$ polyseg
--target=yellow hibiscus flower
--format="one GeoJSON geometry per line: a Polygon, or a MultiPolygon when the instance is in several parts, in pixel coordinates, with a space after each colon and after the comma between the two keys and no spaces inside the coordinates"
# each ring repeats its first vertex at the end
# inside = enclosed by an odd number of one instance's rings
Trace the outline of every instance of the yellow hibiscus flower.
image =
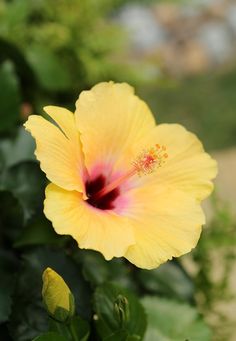
{"type": "Polygon", "coordinates": [[[197,137],[178,124],[156,124],[153,116],[147,105],[135,95],[132,87],[125,83],[119,84],[109,82],[98,84],[89,91],[82,91],[77,102],[75,114],[63,108],[52,106],[45,107],[46,112],[55,123],[50,122],[40,116],[32,115],[24,125],[36,140],[36,149],[35,154],[48,178],[51,182],[46,189],[46,198],[44,204],[44,212],[58,234],[69,234],[77,241],[80,248],[92,249],[101,252],[107,260],[123,256],[138,267],[152,269],[171,258],[180,256],[190,251],[197,244],[205,218],[199,202],[209,195],[213,188],[211,179],[215,177],[217,171],[216,162],[206,153],[197,137]]]}

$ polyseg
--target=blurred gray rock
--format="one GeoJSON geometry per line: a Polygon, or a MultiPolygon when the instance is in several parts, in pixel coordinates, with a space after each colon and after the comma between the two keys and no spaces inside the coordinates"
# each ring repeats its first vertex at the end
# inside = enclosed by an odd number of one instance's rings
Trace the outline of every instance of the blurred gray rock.
{"type": "Polygon", "coordinates": [[[231,7],[230,5],[227,11],[226,18],[227,19],[229,24],[231,28],[234,32],[236,35],[236,4],[232,4],[231,7]]]}
{"type": "Polygon", "coordinates": [[[128,32],[130,36],[133,47],[137,50],[141,52],[147,52],[152,51],[154,47],[159,47],[165,40],[166,33],[159,23],[157,22],[153,13],[150,8],[140,5],[137,4],[133,5],[128,5],[124,7],[119,14],[118,20],[122,25],[128,32]]]}
{"type": "Polygon", "coordinates": [[[207,22],[199,28],[198,34],[198,38],[205,48],[207,53],[214,64],[215,63],[221,63],[225,62],[233,51],[232,48],[232,39],[228,27],[222,22],[207,22]]]}
{"type": "Polygon", "coordinates": [[[194,74],[204,72],[217,66],[224,65],[235,58],[236,46],[236,0],[192,0],[184,3],[158,1],[149,5],[135,4],[130,4],[123,7],[120,11],[117,17],[118,21],[129,34],[130,40],[130,51],[132,56],[149,60],[156,61],[156,65],[160,65],[169,72],[180,76],[186,74],[194,74]]]}

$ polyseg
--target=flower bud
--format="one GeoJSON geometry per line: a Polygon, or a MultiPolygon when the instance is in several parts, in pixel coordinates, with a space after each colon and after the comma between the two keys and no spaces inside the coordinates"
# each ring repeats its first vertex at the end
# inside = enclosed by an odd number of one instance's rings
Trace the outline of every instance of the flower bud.
{"type": "Polygon", "coordinates": [[[69,319],[74,315],[75,309],[74,297],[66,283],[64,282],[63,278],[50,268],[47,268],[43,273],[43,286],[42,291],[43,301],[50,316],[56,320],[60,322],[65,322],[69,319]]]}
{"type": "Polygon", "coordinates": [[[123,327],[129,320],[129,303],[126,297],[122,295],[118,295],[118,296],[114,303],[113,310],[116,320],[118,320],[120,326],[123,327]]]}

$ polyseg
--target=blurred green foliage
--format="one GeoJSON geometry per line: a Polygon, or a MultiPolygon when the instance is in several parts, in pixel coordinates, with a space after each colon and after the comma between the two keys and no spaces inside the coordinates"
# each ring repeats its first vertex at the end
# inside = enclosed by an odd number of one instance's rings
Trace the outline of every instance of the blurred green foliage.
{"type": "Polygon", "coordinates": [[[146,309],[148,316],[149,325],[145,336],[144,341],[149,341],[156,340],[160,341],[171,340],[179,341],[186,340],[211,340],[211,332],[199,317],[195,309],[188,305],[170,300],[167,298],[162,298],[147,296],[142,299],[142,303],[146,309]],[[175,324],[176,316],[179,316],[179,323],[175,324]]]}
{"type": "Polygon", "coordinates": [[[196,133],[203,143],[207,150],[216,150],[236,145],[236,121],[235,117],[236,97],[236,68],[231,67],[225,70],[217,70],[207,74],[177,80],[172,79],[168,77],[159,82],[156,87],[141,87],[140,92],[141,96],[147,100],[156,116],[157,121],[160,123],[168,122],[173,123],[178,119],[178,123],[182,124],[190,130],[196,133]]]}
{"type": "Polygon", "coordinates": [[[113,21],[107,19],[107,15],[112,13],[123,1],[112,2],[105,0],[96,1],[92,0],[78,0],[64,1],[42,0],[38,1],[28,0],[0,1],[0,84],[6,91],[0,95],[1,107],[0,112],[1,124],[0,132],[9,130],[20,120],[19,113],[28,114],[32,111],[40,113],[45,103],[54,103],[72,106],[81,90],[89,87],[100,81],[109,79],[120,80],[138,81],[141,77],[122,57],[126,40],[121,28],[113,21]]]}
{"type": "Polygon", "coordinates": [[[200,309],[204,315],[208,315],[212,327],[215,331],[215,336],[214,340],[218,341],[230,339],[230,335],[235,329],[235,321],[233,316],[229,322],[227,312],[219,308],[219,304],[227,305],[232,299],[235,299],[235,293],[231,290],[234,288],[230,284],[230,276],[232,276],[232,271],[235,265],[236,255],[235,249],[236,239],[236,225],[235,218],[231,212],[230,208],[215,195],[213,202],[214,216],[209,226],[205,229],[202,237],[198,245],[193,254],[194,259],[198,269],[195,279],[196,289],[196,295],[200,309]],[[224,327],[221,326],[224,321],[224,327]]]}

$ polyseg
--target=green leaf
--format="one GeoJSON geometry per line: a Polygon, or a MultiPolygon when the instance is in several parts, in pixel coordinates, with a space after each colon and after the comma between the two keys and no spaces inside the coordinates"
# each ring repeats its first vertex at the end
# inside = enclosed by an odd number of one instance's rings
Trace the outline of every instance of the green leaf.
{"type": "Polygon", "coordinates": [[[5,162],[3,153],[1,149],[1,143],[0,146],[0,183],[1,181],[1,173],[3,172],[4,168],[4,164],[5,162]]]}
{"type": "Polygon", "coordinates": [[[90,333],[90,330],[89,323],[78,316],[75,316],[70,323],[70,327],[69,327],[73,334],[77,337],[77,341],[87,341],[89,337],[90,333]]]}
{"type": "Polygon", "coordinates": [[[155,293],[163,295],[169,298],[173,297],[180,300],[189,301],[193,300],[194,290],[194,285],[191,279],[181,267],[178,263],[173,261],[170,261],[153,270],[140,270],[137,274],[139,280],[142,285],[145,289],[151,293],[155,293]]]}
{"type": "Polygon", "coordinates": [[[28,221],[37,210],[42,208],[42,204],[44,196],[45,178],[38,165],[36,162],[22,162],[12,167],[6,172],[3,187],[3,188],[13,193],[14,197],[16,197],[21,205],[24,213],[24,218],[25,222],[28,221]]]}
{"type": "Polygon", "coordinates": [[[1,340],[8,341],[12,341],[12,337],[11,339],[8,329],[8,325],[6,321],[5,323],[1,323],[0,326],[0,330],[1,340]]]}
{"type": "Polygon", "coordinates": [[[58,322],[52,319],[50,319],[50,331],[54,331],[64,336],[67,340],[76,341],[87,341],[89,337],[90,332],[90,328],[89,323],[78,316],[74,316],[70,321],[70,323],[66,323],[68,324],[58,322]]]}
{"type": "Polygon", "coordinates": [[[64,323],[59,322],[51,318],[50,317],[49,324],[49,331],[58,333],[64,337],[65,337],[67,341],[73,341],[75,340],[71,340],[71,333],[69,329],[69,325],[64,323]]]}
{"type": "MultiPolygon", "coordinates": [[[[0,57],[0,64],[6,61],[10,61],[14,64],[14,68],[15,72],[20,80],[20,84],[23,84],[23,87],[21,87],[21,92],[22,96],[27,102],[31,103],[34,98],[34,94],[38,94],[38,89],[34,73],[30,66],[26,60],[24,55],[25,51],[19,45],[19,47],[15,44],[6,37],[5,36],[5,40],[1,34],[0,41],[0,48],[1,52],[0,57]]],[[[1,30],[1,24],[6,27],[1,19],[6,19],[6,18],[9,13],[9,7],[5,12],[6,15],[1,16],[1,9],[0,12],[1,20],[0,21],[0,32],[1,30]]],[[[12,28],[12,24],[8,22],[10,29],[12,28]]],[[[19,18],[19,11],[17,11],[17,18],[19,18]]],[[[18,5],[21,1],[17,1],[18,5]]],[[[16,3],[16,1],[13,2],[16,3]]]]}
{"type": "Polygon", "coordinates": [[[0,140],[0,151],[2,156],[3,162],[5,167],[9,167],[23,161],[31,161],[35,160],[34,152],[35,146],[34,140],[33,139],[29,133],[25,131],[26,130],[22,127],[17,130],[17,134],[13,137],[5,139],[0,140]]]}
{"type": "Polygon", "coordinates": [[[46,48],[38,46],[31,46],[27,54],[28,60],[36,74],[40,85],[47,90],[52,91],[61,91],[66,90],[71,87],[71,80],[69,72],[64,65],[57,55],[50,50],[46,48]]]}
{"type": "Polygon", "coordinates": [[[148,327],[143,341],[151,341],[155,340],[162,341],[181,341],[185,340],[198,341],[198,340],[205,341],[211,341],[211,333],[208,327],[200,317],[197,311],[194,307],[182,303],[178,303],[174,301],[151,296],[148,296],[142,299],[142,302],[147,314],[148,320],[148,327]]]}
{"type": "Polygon", "coordinates": [[[18,238],[22,230],[23,226],[23,211],[21,206],[18,200],[14,197],[12,193],[8,191],[0,191],[0,203],[1,201],[0,210],[0,240],[2,244],[11,242],[18,238]]]}
{"type": "Polygon", "coordinates": [[[1,249],[0,252],[0,279],[1,277],[0,286],[0,323],[7,321],[11,312],[12,300],[12,296],[14,288],[16,276],[16,272],[18,265],[18,264],[17,260],[13,254],[8,251],[1,249]]]}
{"type": "Polygon", "coordinates": [[[115,332],[109,336],[104,339],[104,341],[140,341],[142,338],[140,336],[136,335],[128,335],[127,331],[122,331],[115,332]]]}
{"type": "Polygon", "coordinates": [[[76,260],[81,263],[83,270],[84,277],[90,282],[93,287],[100,285],[108,281],[112,281],[116,283],[122,287],[135,291],[136,289],[135,283],[132,281],[129,275],[129,268],[122,259],[114,259],[109,262],[107,262],[101,254],[97,252],[89,250],[85,250],[81,251],[79,249],[76,255],[76,260]]]}
{"type": "Polygon", "coordinates": [[[109,266],[107,266],[107,262],[105,260],[102,256],[102,255],[94,251],[86,250],[87,251],[83,252],[78,251],[77,257],[79,261],[82,264],[84,277],[94,286],[100,285],[109,279],[109,266]]]}
{"type": "Polygon", "coordinates": [[[128,337],[128,335],[127,331],[126,331],[120,330],[122,331],[117,331],[113,333],[107,337],[106,337],[102,340],[107,341],[126,341],[128,337]]]}
{"type": "Polygon", "coordinates": [[[22,341],[28,341],[33,339],[37,336],[47,331],[48,329],[48,316],[43,306],[41,296],[41,287],[42,287],[39,274],[35,268],[31,267],[27,264],[24,264],[20,270],[19,275],[17,279],[16,288],[14,294],[14,298],[12,308],[12,312],[10,322],[8,326],[9,327],[9,331],[13,340],[22,341]]]}
{"type": "Polygon", "coordinates": [[[36,221],[32,222],[29,223],[23,230],[21,234],[14,244],[14,247],[19,248],[20,248],[31,245],[50,244],[54,244],[59,243],[62,239],[64,237],[59,236],[54,230],[50,222],[44,218],[40,216],[36,221]]]}
{"type": "MultiPolygon", "coordinates": [[[[111,283],[106,283],[97,288],[94,295],[94,309],[96,313],[95,321],[98,332],[102,339],[106,340],[105,339],[118,332],[125,331],[125,337],[134,335],[138,335],[142,338],[144,334],[146,327],[146,316],[143,308],[136,296],[125,290],[111,283]],[[117,299],[122,296],[127,300],[127,309],[130,311],[124,312],[124,316],[122,322],[116,312],[117,308],[117,299]]],[[[124,305],[119,305],[119,309],[123,309],[122,306],[124,305]]]]}
{"type": "Polygon", "coordinates": [[[127,341],[140,341],[141,339],[141,337],[137,335],[130,335],[132,336],[128,336],[126,340],[127,341]]]}
{"type": "Polygon", "coordinates": [[[68,341],[65,337],[55,332],[49,332],[47,333],[46,333],[33,339],[33,341],[68,341]]]}
{"type": "Polygon", "coordinates": [[[15,126],[20,118],[20,109],[21,97],[19,87],[19,83],[16,75],[14,69],[13,64],[9,61],[5,61],[0,67],[0,104],[1,102],[0,109],[0,132],[8,130],[15,126]]]}

